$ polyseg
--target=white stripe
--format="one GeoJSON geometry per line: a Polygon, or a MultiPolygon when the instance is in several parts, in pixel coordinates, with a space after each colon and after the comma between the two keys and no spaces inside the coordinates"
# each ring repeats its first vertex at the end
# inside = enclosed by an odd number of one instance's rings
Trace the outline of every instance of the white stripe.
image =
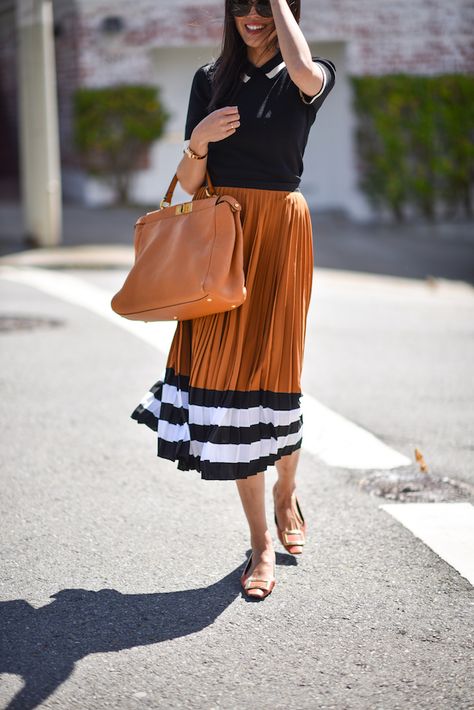
{"type": "Polygon", "coordinates": [[[287,64],[283,61],[274,68],[268,72],[266,74],[267,77],[271,79],[275,77],[286,65],[287,64]]]}
{"type": "Polygon", "coordinates": [[[327,81],[327,75],[328,69],[320,62],[314,62],[321,68],[323,76],[323,81],[322,86],[320,90],[315,96],[312,100],[322,94],[325,88],[327,81]]]}
{"type": "MultiPolygon", "coordinates": [[[[167,383],[164,383],[162,387],[162,399],[163,403],[170,404],[178,408],[183,407],[187,409],[189,408],[189,392],[181,390],[174,386],[167,383]]],[[[165,375],[162,375],[162,382],[165,375]]]]}
{"type": "MultiPolygon", "coordinates": [[[[273,426],[288,426],[300,420],[301,414],[301,409],[275,409],[259,406],[242,409],[235,407],[206,407],[202,405],[194,404],[189,405],[189,397],[188,393],[164,382],[161,394],[161,403],[169,404],[178,409],[183,408],[187,410],[188,422],[200,426],[215,426],[246,427],[255,426],[259,424],[273,424],[273,426]]],[[[160,408],[160,402],[152,392],[147,392],[139,404],[159,418],[160,408]]],[[[182,441],[182,433],[178,432],[175,436],[168,435],[164,437],[170,441],[182,441]]]]}
{"type": "Polygon", "coordinates": [[[191,405],[189,412],[189,421],[194,424],[203,426],[212,425],[239,427],[239,426],[248,427],[260,424],[272,424],[276,426],[288,426],[292,423],[299,420],[301,413],[301,409],[285,410],[275,410],[269,407],[257,406],[246,409],[217,407],[208,407],[195,405],[191,405]]]}
{"type": "Polygon", "coordinates": [[[170,443],[190,442],[190,454],[199,457],[203,460],[215,463],[247,463],[277,453],[278,449],[294,444],[302,438],[302,429],[297,432],[276,438],[272,437],[247,444],[220,444],[191,440],[190,431],[188,424],[171,424],[165,420],[160,420],[158,424],[158,437],[170,443]]]}
{"type": "Polygon", "coordinates": [[[143,398],[140,403],[146,410],[152,414],[158,419],[160,415],[161,404],[160,400],[155,397],[152,392],[148,392],[143,398]]]}
{"type": "Polygon", "coordinates": [[[300,95],[304,103],[308,105],[312,104],[323,92],[325,88],[327,81],[327,73],[326,75],[327,70],[324,65],[319,62],[313,62],[318,65],[322,68],[323,78],[323,82],[321,88],[317,94],[313,96],[310,100],[307,99],[301,90],[299,90],[300,95]]]}
{"type": "Polygon", "coordinates": [[[163,419],[158,421],[158,437],[171,443],[175,443],[183,441],[188,443],[190,440],[190,432],[188,423],[180,424],[172,424],[163,419]]]}
{"type": "MultiPolygon", "coordinates": [[[[180,390],[175,386],[164,382],[162,389],[162,402],[179,408],[183,407],[189,410],[189,423],[205,426],[211,425],[230,426],[235,427],[242,426],[247,427],[259,424],[272,424],[276,426],[287,426],[300,419],[301,413],[301,408],[286,410],[276,410],[270,407],[265,407],[260,405],[244,409],[225,407],[216,407],[193,404],[189,405],[189,396],[188,392],[180,390]]],[[[144,407],[150,399],[147,393],[141,403],[144,407]]]]}
{"type": "Polygon", "coordinates": [[[286,436],[266,439],[248,444],[215,444],[208,442],[191,441],[190,446],[190,451],[191,455],[200,457],[202,461],[208,461],[212,463],[248,463],[270,455],[277,453],[278,449],[297,443],[301,437],[301,432],[297,432],[286,436]]]}
{"type": "MultiPolygon", "coordinates": [[[[302,400],[302,405],[306,431],[311,433],[304,442],[305,448],[330,465],[359,469],[388,469],[412,463],[410,459],[384,444],[371,434],[320,403],[310,395],[305,394],[302,400]]],[[[119,316],[112,311],[110,305],[110,294],[99,288],[75,276],[39,268],[0,266],[0,277],[36,288],[67,302],[82,306],[135,335],[151,345],[166,356],[176,325],[172,322],[160,322],[146,323],[128,320],[119,316]]]]}
{"type": "Polygon", "coordinates": [[[439,556],[456,570],[474,586],[474,507],[469,503],[410,503],[406,504],[389,504],[378,506],[391,515],[434,551],[439,556]]]}

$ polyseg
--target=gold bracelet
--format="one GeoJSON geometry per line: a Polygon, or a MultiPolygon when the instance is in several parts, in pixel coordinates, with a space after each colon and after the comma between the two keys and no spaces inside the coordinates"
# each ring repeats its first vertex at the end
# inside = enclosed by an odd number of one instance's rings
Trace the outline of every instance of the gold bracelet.
{"type": "Polygon", "coordinates": [[[187,155],[188,157],[193,159],[200,160],[204,159],[208,154],[206,153],[205,155],[201,156],[196,153],[188,146],[183,151],[183,153],[187,155]]]}

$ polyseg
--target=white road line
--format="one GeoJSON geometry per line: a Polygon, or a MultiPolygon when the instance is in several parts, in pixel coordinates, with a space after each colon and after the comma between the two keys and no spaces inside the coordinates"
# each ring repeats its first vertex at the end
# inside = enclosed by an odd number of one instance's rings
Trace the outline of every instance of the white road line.
{"type": "Polygon", "coordinates": [[[22,283],[40,290],[62,300],[82,307],[110,321],[120,327],[127,330],[151,345],[166,355],[176,326],[173,322],[160,322],[148,323],[127,320],[116,314],[110,307],[111,296],[108,292],[80,278],[62,272],[36,268],[0,266],[0,277],[9,280],[22,283]]]}
{"type": "Polygon", "coordinates": [[[403,504],[389,504],[378,506],[391,515],[434,551],[434,552],[474,585],[474,507],[469,503],[407,503],[403,504]]]}
{"type": "Polygon", "coordinates": [[[302,401],[304,428],[304,448],[332,466],[342,467],[352,469],[389,469],[408,465],[412,463],[410,459],[385,444],[373,434],[329,408],[310,395],[304,393],[302,401]]]}
{"type": "MultiPolygon", "coordinates": [[[[304,394],[302,402],[304,425],[304,448],[330,465],[352,469],[389,469],[411,464],[410,459],[382,442],[369,432],[328,408],[308,394],[304,394]]],[[[0,266],[0,277],[12,281],[36,288],[52,296],[87,309],[134,334],[167,356],[175,328],[174,322],[162,322],[146,323],[128,320],[115,314],[110,307],[111,294],[73,275],[39,268],[0,266]]]]}

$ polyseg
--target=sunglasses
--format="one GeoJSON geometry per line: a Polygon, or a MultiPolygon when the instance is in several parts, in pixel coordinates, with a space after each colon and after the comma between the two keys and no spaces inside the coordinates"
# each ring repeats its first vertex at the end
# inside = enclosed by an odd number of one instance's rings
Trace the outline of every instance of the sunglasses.
{"type": "MultiPolygon", "coordinates": [[[[272,9],[269,0],[262,0],[259,2],[253,3],[249,0],[246,2],[240,2],[237,0],[232,0],[230,3],[230,12],[233,17],[242,17],[249,14],[252,6],[254,7],[258,15],[267,18],[272,17],[272,9]]],[[[295,3],[291,0],[288,4],[292,10],[295,3]]]]}
{"type": "Polygon", "coordinates": [[[272,9],[269,1],[263,0],[254,4],[250,1],[244,2],[232,1],[230,4],[230,12],[233,17],[242,17],[249,14],[252,6],[254,7],[258,15],[267,18],[272,17],[272,9]]]}

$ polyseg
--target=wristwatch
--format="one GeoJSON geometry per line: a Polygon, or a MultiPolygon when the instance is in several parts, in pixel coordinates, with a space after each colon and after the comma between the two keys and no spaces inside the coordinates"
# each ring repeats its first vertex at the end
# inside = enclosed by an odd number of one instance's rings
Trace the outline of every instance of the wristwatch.
{"type": "Polygon", "coordinates": [[[207,152],[206,154],[201,156],[199,155],[195,152],[188,146],[183,150],[183,153],[187,155],[188,157],[196,160],[200,160],[204,159],[207,155],[207,152]]]}

